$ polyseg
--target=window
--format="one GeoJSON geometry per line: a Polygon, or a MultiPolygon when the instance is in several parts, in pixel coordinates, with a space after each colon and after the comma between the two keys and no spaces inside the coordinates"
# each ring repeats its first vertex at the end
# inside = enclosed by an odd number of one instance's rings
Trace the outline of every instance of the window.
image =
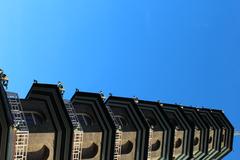
{"type": "Polygon", "coordinates": [[[78,118],[81,124],[87,126],[92,126],[93,122],[92,117],[89,115],[85,113],[77,113],[78,118]]]}
{"type": "Polygon", "coordinates": [[[119,124],[123,127],[128,125],[126,118],[120,115],[115,115],[115,118],[119,124]]]}
{"type": "Polygon", "coordinates": [[[44,119],[42,115],[39,113],[37,112],[27,111],[25,112],[24,113],[25,117],[28,125],[33,126],[35,126],[42,123],[44,119]]]}
{"type": "Polygon", "coordinates": [[[155,127],[157,125],[155,120],[151,118],[147,117],[146,119],[149,125],[153,127],[155,127]]]}

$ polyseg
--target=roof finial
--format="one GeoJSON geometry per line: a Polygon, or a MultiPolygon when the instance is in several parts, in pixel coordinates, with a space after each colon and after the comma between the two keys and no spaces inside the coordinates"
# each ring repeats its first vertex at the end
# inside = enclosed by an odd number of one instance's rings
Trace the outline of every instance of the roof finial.
{"type": "Polygon", "coordinates": [[[99,93],[102,99],[105,100],[106,98],[104,95],[103,91],[101,90],[100,89],[99,93]]]}
{"type": "Polygon", "coordinates": [[[8,87],[8,84],[9,80],[7,75],[6,75],[2,69],[0,69],[0,81],[2,84],[6,89],[7,91],[8,87]]]}
{"type": "Polygon", "coordinates": [[[63,96],[65,92],[65,90],[63,86],[63,83],[60,81],[59,80],[57,85],[59,89],[61,95],[63,96]]]}
{"type": "Polygon", "coordinates": [[[39,82],[35,79],[34,78],[33,83],[37,84],[39,82]]]}
{"type": "Polygon", "coordinates": [[[134,101],[136,104],[139,103],[139,100],[137,96],[133,96],[134,101]]]}
{"type": "Polygon", "coordinates": [[[79,92],[81,91],[77,88],[76,87],[75,92],[79,92]]]}

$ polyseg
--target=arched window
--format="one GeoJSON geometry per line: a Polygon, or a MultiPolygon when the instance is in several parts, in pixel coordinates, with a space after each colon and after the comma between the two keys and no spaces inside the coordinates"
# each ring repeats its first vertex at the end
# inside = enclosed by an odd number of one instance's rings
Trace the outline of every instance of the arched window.
{"type": "Polygon", "coordinates": [[[93,120],[91,116],[85,113],[77,113],[78,118],[81,124],[87,126],[92,126],[93,124],[93,120]]]}
{"type": "Polygon", "coordinates": [[[123,127],[128,125],[128,123],[125,117],[120,115],[115,115],[115,118],[119,124],[123,127]]]}
{"type": "Polygon", "coordinates": [[[35,126],[40,124],[43,123],[44,119],[44,117],[38,112],[29,111],[25,111],[24,114],[28,125],[31,126],[35,126]]]}
{"type": "Polygon", "coordinates": [[[157,124],[155,120],[151,118],[147,117],[146,119],[149,125],[155,127],[157,124]]]}

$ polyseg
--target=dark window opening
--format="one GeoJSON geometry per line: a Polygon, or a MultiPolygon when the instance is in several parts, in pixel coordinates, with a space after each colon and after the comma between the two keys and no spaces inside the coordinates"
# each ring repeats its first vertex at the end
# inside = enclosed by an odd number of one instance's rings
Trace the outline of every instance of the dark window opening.
{"type": "Polygon", "coordinates": [[[151,127],[155,127],[157,124],[155,120],[151,118],[147,117],[146,119],[148,123],[151,127]]]}
{"type": "Polygon", "coordinates": [[[128,123],[125,117],[124,117],[120,115],[116,115],[115,118],[119,124],[123,127],[127,126],[128,124],[128,123]]]}
{"type": "Polygon", "coordinates": [[[87,126],[92,126],[93,124],[93,120],[91,116],[85,113],[77,113],[78,118],[81,124],[87,126]]]}
{"type": "Polygon", "coordinates": [[[196,123],[195,119],[191,114],[187,114],[188,121],[190,121],[190,123],[195,124],[196,123]]]}
{"type": "Polygon", "coordinates": [[[174,126],[177,130],[181,130],[183,127],[182,128],[181,123],[179,119],[176,118],[178,117],[174,117],[176,116],[172,113],[170,114],[169,115],[169,120],[173,127],[174,126]]]}
{"type": "Polygon", "coordinates": [[[24,112],[25,117],[28,125],[31,126],[36,126],[42,123],[43,123],[44,119],[42,115],[38,112],[34,112],[28,111],[30,112],[26,111],[28,112],[24,112]]]}

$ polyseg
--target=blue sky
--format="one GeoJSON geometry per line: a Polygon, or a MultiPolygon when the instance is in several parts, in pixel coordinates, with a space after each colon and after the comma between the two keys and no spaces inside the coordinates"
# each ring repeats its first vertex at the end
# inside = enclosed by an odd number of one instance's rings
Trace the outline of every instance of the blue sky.
{"type": "MultiPolygon", "coordinates": [[[[10,78],[9,90],[16,91],[24,98],[34,79],[44,83],[55,83],[59,80],[63,81],[66,89],[66,98],[70,98],[74,92],[75,88],[85,91],[95,91],[103,90],[106,94],[110,92],[114,95],[125,96],[137,96],[142,99],[153,100],[160,100],[164,102],[223,109],[235,128],[240,130],[240,110],[239,105],[240,93],[240,1],[236,0],[198,0],[193,1],[181,0],[123,0],[119,1],[97,0],[75,0],[69,1],[55,0],[27,1],[8,0],[10,1],[0,1],[0,65],[8,74],[10,78]]],[[[235,142],[235,151],[224,159],[235,160],[240,157],[239,147],[240,143],[239,137],[235,142]]]]}

